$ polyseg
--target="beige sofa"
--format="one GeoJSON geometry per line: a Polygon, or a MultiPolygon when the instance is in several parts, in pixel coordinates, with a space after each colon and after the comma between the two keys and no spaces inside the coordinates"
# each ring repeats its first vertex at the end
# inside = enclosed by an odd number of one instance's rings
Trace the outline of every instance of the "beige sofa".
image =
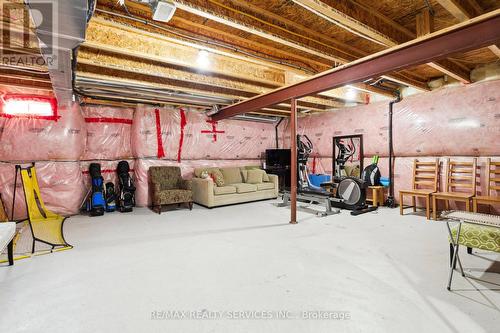
{"type": "Polygon", "coordinates": [[[229,168],[199,168],[194,170],[194,177],[192,180],[193,202],[210,208],[220,206],[240,203],[274,198],[278,198],[278,177],[275,175],[268,175],[269,181],[256,184],[245,183],[243,175],[246,170],[257,167],[233,167],[229,168]],[[200,178],[203,171],[209,172],[215,169],[219,169],[224,177],[224,187],[218,187],[211,178],[200,178]]]}

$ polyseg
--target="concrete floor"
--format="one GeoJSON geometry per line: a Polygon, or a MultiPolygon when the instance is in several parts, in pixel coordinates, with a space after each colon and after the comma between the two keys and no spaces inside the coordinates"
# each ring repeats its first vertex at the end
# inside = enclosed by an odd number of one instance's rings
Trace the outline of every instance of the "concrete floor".
{"type": "Polygon", "coordinates": [[[283,332],[476,332],[494,332],[500,327],[500,255],[484,253],[472,256],[461,253],[467,272],[480,280],[462,278],[459,274],[455,275],[452,293],[446,290],[448,267],[448,247],[445,225],[441,222],[427,222],[420,216],[398,216],[399,210],[382,209],[378,212],[352,217],[346,212],[321,219],[301,211],[298,225],[288,225],[289,209],[275,207],[272,200],[209,210],[195,205],[193,211],[181,210],[155,214],[146,209],[137,209],[131,214],[112,213],[99,218],[73,217],[68,220],[65,231],[68,241],[76,246],[73,250],[17,261],[14,267],[0,265],[0,332],[283,332]],[[160,319],[167,311],[204,311],[190,316],[220,315],[217,311],[225,311],[222,319],[160,319]],[[303,311],[324,311],[334,317],[333,311],[342,311],[348,320],[303,320],[303,311]],[[275,318],[279,315],[275,311],[289,319],[231,319],[237,316],[250,315],[275,318]],[[159,319],[151,320],[153,311],[159,319]]]}

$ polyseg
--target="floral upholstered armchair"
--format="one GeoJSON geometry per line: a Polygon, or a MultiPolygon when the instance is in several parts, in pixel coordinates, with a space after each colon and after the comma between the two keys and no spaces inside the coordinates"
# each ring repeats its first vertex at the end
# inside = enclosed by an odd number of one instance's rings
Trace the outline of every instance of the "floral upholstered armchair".
{"type": "Polygon", "coordinates": [[[161,214],[162,205],[171,205],[176,204],[179,206],[186,203],[191,211],[193,203],[191,181],[182,179],[180,168],[172,166],[163,166],[161,167],[150,167],[149,172],[149,179],[152,198],[152,209],[156,208],[158,213],[161,214]]]}

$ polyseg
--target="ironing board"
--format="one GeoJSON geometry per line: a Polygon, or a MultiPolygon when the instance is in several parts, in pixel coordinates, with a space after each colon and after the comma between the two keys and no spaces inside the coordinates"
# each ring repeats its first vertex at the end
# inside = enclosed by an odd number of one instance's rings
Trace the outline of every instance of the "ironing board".
{"type": "Polygon", "coordinates": [[[445,219],[451,242],[454,248],[447,289],[450,290],[452,281],[453,274],[457,261],[462,275],[462,276],[466,277],[458,254],[460,234],[462,223],[474,224],[484,226],[500,228],[500,216],[485,214],[462,211],[446,211],[441,213],[441,217],[445,219]],[[451,222],[457,222],[458,224],[456,236],[454,239],[450,225],[451,222]]]}

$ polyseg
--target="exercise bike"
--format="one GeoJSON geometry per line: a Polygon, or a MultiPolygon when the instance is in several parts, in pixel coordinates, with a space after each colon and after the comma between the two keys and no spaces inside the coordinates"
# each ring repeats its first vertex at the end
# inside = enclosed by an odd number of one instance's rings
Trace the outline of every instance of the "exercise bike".
{"type": "Polygon", "coordinates": [[[351,140],[351,145],[347,145],[340,141],[335,143],[340,151],[336,157],[336,174],[341,175],[338,177],[334,177],[333,183],[325,183],[321,186],[336,188],[336,197],[342,200],[331,203],[336,207],[351,210],[351,215],[358,215],[377,210],[377,207],[373,206],[371,207],[366,204],[366,190],[370,184],[364,180],[356,177],[348,176],[345,170],[345,164],[356,152],[355,146],[351,140]]]}
{"type": "MultiPolygon", "coordinates": [[[[357,215],[376,210],[378,207],[369,207],[366,203],[366,192],[367,184],[360,179],[352,177],[335,177],[333,182],[324,183],[319,187],[312,184],[309,178],[309,174],[307,164],[308,159],[313,150],[313,145],[310,139],[305,135],[297,135],[297,199],[311,204],[316,203],[323,205],[326,209],[323,211],[311,210],[319,216],[325,216],[340,213],[339,209],[333,209],[336,208],[352,210],[351,215],[357,215]],[[331,187],[332,191],[326,190],[326,187],[331,187]]],[[[355,148],[341,149],[342,153],[338,156],[342,162],[340,166],[340,170],[345,170],[345,164],[348,160],[355,152],[355,148]]],[[[283,194],[283,203],[279,206],[287,206],[290,199],[290,192],[285,190],[283,194]]]]}
{"type": "MultiPolygon", "coordinates": [[[[309,178],[309,174],[307,164],[308,159],[313,150],[313,145],[310,139],[305,135],[297,135],[297,200],[299,201],[308,203],[308,205],[299,207],[304,210],[322,217],[340,213],[340,210],[332,208],[332,200],[340,200],[334,197],[333,193],[330,192],[321,187],[313,185],[309,178]],[[318,204],[324,207],[324,210],[320,210],[314,209],[309,206],[311,204],[318,204]]],[[[290,191],[286,189],[283,193],[283,202],[279,205],[280,207],[287,206],[290,201],[290,191]]]]}

